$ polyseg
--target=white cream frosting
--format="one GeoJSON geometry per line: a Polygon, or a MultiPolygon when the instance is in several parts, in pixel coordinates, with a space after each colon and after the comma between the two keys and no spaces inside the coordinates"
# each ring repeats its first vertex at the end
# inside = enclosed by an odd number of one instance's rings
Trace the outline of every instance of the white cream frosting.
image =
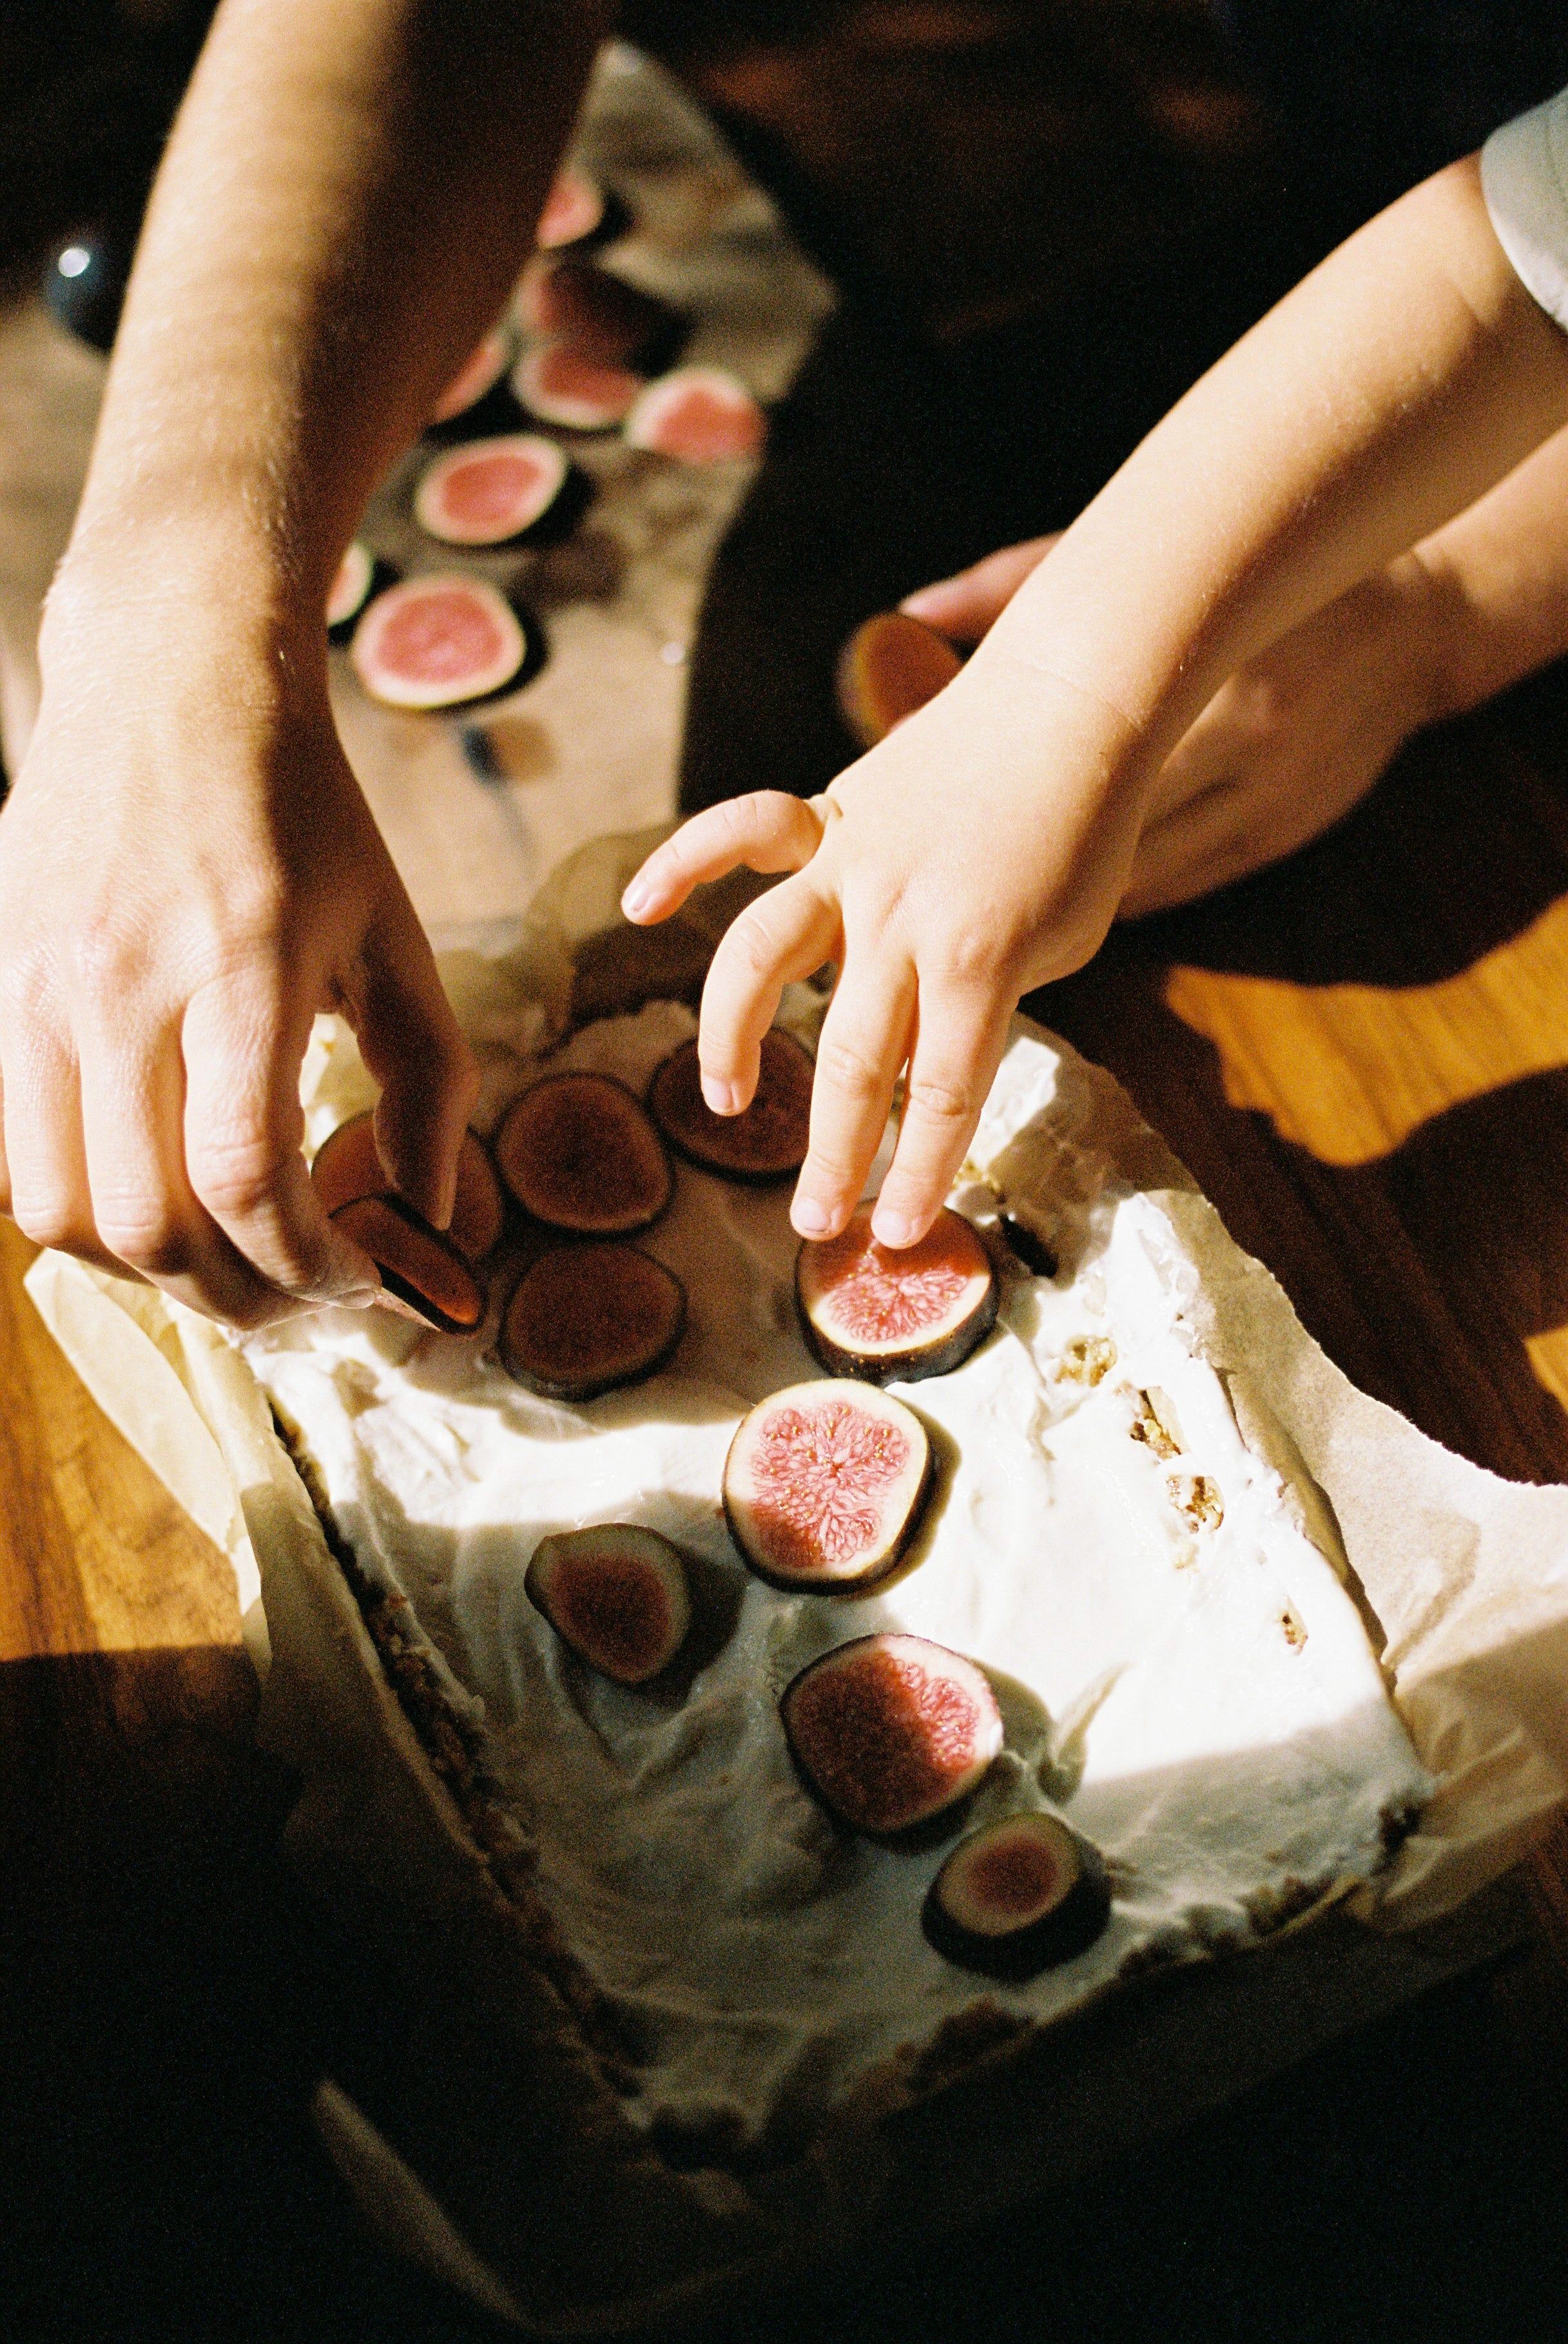
{"type": "MultiPolygon", "coordinates": [[[[1009,1280],[995,1335],[955,1374],[898,1389],[936,1430],[944,1467],[916,1568],[881,1596],[855,1602],[776,1593],[744,1571],[723,1522],[720,1474],[734,1424],[756,1399],[816,1372],[795,1326],[787,1191],[743,1189],[683,1166],[672,1210],[642,1242],[686,1282],[691,1323],[672,1366],[643,1386],[576,1409],[533,1399],[505,1378],[485,1342],[422,1335],[383,1314],[331,1313],[248,1340],[245,1356],[309,1443],[339,1524],[369,1576],[403,1594],[486,1731],[491,1760],[541,1856],[540,1887],[583,1965],[637,2020],[640,2120],[753,2139],[813,2118],[875,2063],[986,1994],[1042,2021],[1084,2002],[1128,1966],[1247,1942],[1302,1892],[1378,1868],[1388,1819],[1416,1805],[1430,1787],[1390,1702],[1353,1601],[1298,1524],[1278,1477],[1242,1443],[1220,1375],[1200,1354],[1190,1319],[1198,1274],[1155,1196],[1129,1192],[1074,1134],[1077,1070],[1020,1024],[993,1089],[958,1205],[984,1219],[1002,1195],[1055,1232],[1058,1276],[1009,1280]],[[1088,1952],[1023,1985],[993,1986],[942,1961],[920,1934],[920,1900],[949,1843],[915,1854],[845,1838],[812,1801],[790,1764],[775,1705],[787,1679],[824,1648],[876,1628],[908,1629],[971,1655],[994,1677],[1008,1740],[968,1819],[1053,1804],[1105,1852],[1117,1893],[1110,1927],[1088,1952]],[[733,1624],[678,1700],[614,1686],[568,1654],[522,1591],[527,1560],[546,1533],[612,1519],[656,1527],[703,1563],[711,1599],[733,1624]]],[[[551,1063],[612,1071],[639,1089],[695,1021],[677,1004],[583,1028],[551,1063]]],[[[362,1078],[340,1039],[312,1053],[312,1136],[360,1101],[362,1078]]]]}

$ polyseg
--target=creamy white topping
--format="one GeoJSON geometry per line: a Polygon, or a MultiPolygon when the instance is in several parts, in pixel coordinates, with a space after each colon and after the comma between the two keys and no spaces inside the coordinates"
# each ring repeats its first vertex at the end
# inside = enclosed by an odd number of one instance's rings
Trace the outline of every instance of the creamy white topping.
{"type": "MultiPolygon", "coordinates": [[[[1301,1891],[1378,1868],[1386,1820],[1416,1805],[1429,1786],[1391,1707],[1351,1599],[1293,1520],[1279,1479],[1241,1442],[1220,1376],[1199,1353],[1189,1318],[1198,1275],[1155,1198],[1129,1191],[1074,1137],[1082,1073],[1020,1026],[990,1099],[961,1207],[984,1218],[1002,1195],[1051,1230],[1063,1261],[1057,1278],[1009,1278],[996,1333],[955,1374],[897,1389],[936,1431],[943,1471],[913,1570],[881,1597],[856,1602],[779,1594],[744,1571],[723,1526],[719,1482],[733,1429],[754,1400],[816,1372],[795,1328],[787,1190],[748,1190],[683,1167],[672,1211],[642,1242],[686,1282],[691,1323],[673,1365],[647,1384],[577,1409],[535,1399],[507,1380],[484,1342],[421,1335],[380,1314],[329,1314],[249,1339],[245,1355],[309,1444],[340,1527],[372,1579],[405,1593],[463,1696],[481,1702],[494,1765],[541,1854],[541,1889],[585,1966],[637,2016],[642,2043],[638,2119],[749,2139],[809,2121],[883,2057],[986,1994],[1044,2021],[1087,1999],[1131,1961],[1188,1957],[1253,1936],[1301,1891]],[[793,1771],[776,1712],[784,1684],[822,1650],[875,1629],[908,1629],[979,1661],[998,1690],[1008,1741],[966,1820],[1053,1805],[1106,1853],[1117,1903],[1098,1945],[1025,1985],[990,1986],[940,1959],[920,1934],[920,1902],[952,1839],[916,1854],[850,1839],[830,1823],[793,1771]],[[572,1657],[523,1594],[526,1562],[545,1534],[605,1520],[649,1524],[697,1559],[705,1627],[678,1694],[619,1688],[572,1657]]],[[[638,1089],[695,1022],[684,1007],[665,1003],[582,1031],[551,1063],[613,1071],[638,1089]]],[[[313,1137],[362,1098],[362,1079],[339,1043],[314,1053],[313,1137]]]]}

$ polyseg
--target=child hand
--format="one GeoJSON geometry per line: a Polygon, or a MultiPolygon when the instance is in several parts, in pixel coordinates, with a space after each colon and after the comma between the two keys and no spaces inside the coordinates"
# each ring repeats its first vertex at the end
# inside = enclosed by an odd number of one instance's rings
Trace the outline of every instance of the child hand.
{"type": "Polygon", "coordinates": [[[1004,654],[966,674],[811,802],[760,792],[697,814],[648,859],[622,898],[628,918],[652,924],[674,913],[694,886],[739,866],[794,874],[752,904],[723,937],[704,986],[699,1042],[704,1096],[715,1113],[739,1113],[755,1090],[761,1038],[774,1018],[784,985],[835,961],[841,972],[819,1046],[809,1147],[791,1212],[797,1231],[814,1238],[840,1232],[858,1202],[893,1102],[895,1081],[907,1069],[899,1138],[873,1218],[875,1237],[893,1248],[915,1243],[931,1225],[958,1172],[1005,1045],[1008,1019],[1023,992],[1083,965],[1101,942],[1125,887],[1139,823],[1125,723],[1091,696],[1004,654]]]}

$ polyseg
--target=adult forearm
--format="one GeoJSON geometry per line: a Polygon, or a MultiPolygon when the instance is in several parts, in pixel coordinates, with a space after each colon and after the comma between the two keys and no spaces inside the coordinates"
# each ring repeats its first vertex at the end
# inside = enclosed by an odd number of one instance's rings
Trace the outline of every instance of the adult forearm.
{"type": "Polygon", "coordinates": [[[66,581],[115,577],[123,592],[137,571],[198,564],[205,544],[240,553],[257,581],[313,608],[372,487],[501,303],[523,255],[607,12],[593,0],[225,0],[180,116],[157,186],[129,291],[66,581]]]}
{"type": "Polygon", "coordinates": [[[1021,714],[1033,671],[1047,670],[1103,706],[1106,728],[1138,746],[1139,769],[1150,773],[1229,672],[1340,592],[1473,502],[1568,418],[1568,342],[1520,285],[1490,227],[1473,161],[1429,181],[1343,247],[1220,362],[1148,439],[1021,590],[970,665],[974,682],[1021,714]]]}

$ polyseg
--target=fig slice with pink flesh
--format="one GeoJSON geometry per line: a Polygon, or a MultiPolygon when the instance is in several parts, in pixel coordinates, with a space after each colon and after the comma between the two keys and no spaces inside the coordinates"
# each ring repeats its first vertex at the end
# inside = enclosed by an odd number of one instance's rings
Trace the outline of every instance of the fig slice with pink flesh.
{"type": "Polygon", "coordinates": [[[766,435],[766,419],[756,399],[736,378],[718,369],[688,367],[660,377],[643,389],[628,416],[624,426],[626,440],[635,448],[698,465],[754,456],[760,451],[766,435]]]}
{"type": "Polygon", "coordinates": [[[454,573],[424,574],[397,583],[369,601],[354,630],[349,660],[367,692],[386,706],[419,711],[454,710],[521,688],[543,663],[544,649],[536,623],[486,581],[454,573]]]}
{"type": "Polygon", "coordinates": [[[877,1389],[835,1379],[787,1387],[754,1408],[736,1430],[725,1462],[722,1493],[731,1532],[750,1568],[771,1585],[791,1591],[856,1597],[892,1576],[902,1562],[929,1495],[934,1466],[929,1435],[915,1412],[877,1389]]]}
{"type": "Polygon", "coordinates": [[[524,354],[512,371],[512,389],[521,404],[538,420],[560,429],[588,432],[607,430],[620,425],[638,395],[641,379],[624,368],[584,354],[569,342],[548,341],[535,346],[524,354]]]}
{"type": "Polygon", "coordinates": [[[570,1648],[593,1669],[624,1685],[641,1685],[661,1673],[682,1648],[692,1621],[686,1567],[678,1550],[659,1533],[640,1526],[611,1523],[554,1534],[535,1548],[523,1581],[528,1597],[570,1648]]]}
{"type": "Polygon", "coordinates": [[[856,1639],[823,1655],[794,1677],[781,1699],[781,1719],[796,1764],[822,1801],[852,1829],[878,1839],[900,1836],[949,1812],[974,1791],[1003,1748],[1004,1725],[994,1692],[984,1672],[969,1659],[919,1636],[885,1632],[856,1639]]]}
{"type": "Polygon", "coordinates": [[[1074,1958],[1099,1938],[1109,1918],[1111,1900],[1106,1870],[1098,1852],[1053,1814],[1027,1811],[985,1824],[961,1841],[942,1864],[925,1901],[921,1924],[933,1948],[956,1965],[1001,1980],[1025,1980],[1046,1967],[1074,1958]]]}
{"type": "MultiPolygon", "coordinates": [[[[394,1196],[395,1192],[382,1165],[375,1141],[373,1114],[368,1111],[337,1127],[319,1148],[311,1165],[312,1184],[329,1215],[362,1197],[394,1196]]],[[[470,1262],[481,1261],[499,1242],[504,1226],[504,1206],[499,1179],[480,1139],[471,1132],[465,1132],[460,1145],[453,1213],[447,1236],[470,1262]]]]}
{"type": "Polygon", "coordinates": [[[696,1041],[683,1045],[656,1068],[648,1091],[649,1107],[662,1132],[682,1156],[701,1168],[748,1182],[768,1182],[798,1172],[807,1154],[814,1063],[807,1052],[791,1036],[775,1026],[763,1036],[757,1088],[751,1104],[737,1116],[714,1115],[703,1098],[696,1041]]]}
{"type": "Polygon", "coordinates": [[[569,165],[559,169],[548,192],[535,230],[535,243],[540,251],[559,251],[607,240],[624,225],[626,215],[619,198],[586,172],[569,165]]]}
{"type": "Polygon", "coordinates": [[[331,1215],[332,1221],[377,1263],[388,1299],[423,1322],[449,1334],[472,1334],[484,1317],[485,1294],[470,1266],[457,1248],[400,1198],[382,1194],[352,1199],[331,1215]]]}
{"type": "Polygon", "coordinates": [[[929,702],[956,677],[964,662],[948,642],[919,621],[902,612],[887,611],[867,620],[850,636],[840,655],[836,674],[837,705],[850,732],[864,750],[873,747],[902,722],[929,702]]]}
{"type": "Polygon", "coordinates": [[[828,1371],[876,1383],[916,1380],[953,1371],[979,1345],[996,1323],[1000,1285],[990,1255],[969,1221],[946,1207],[925,1237],[905,1249],[883,1247],[871,1234],[872,1205],[859,1207],[838,1238],[804,1242],[796,1258],[796,1296],[806,1342],[828,1371]]]}
{"type": "Polygon", "coordinates": [[[635,1234],[650,1227],[667,1207],[673,1191],[673,1172],[666,1149],[641,1102],[630,1089],[611,1076],[590,1072],[565,1072],[543,1076],[524,1091],[508,1110],[494,1137],[494,1153],[502,1178],[520,1205],[545,1226],[576,1235],[613,1238],[635,1234]]]}
{"type": "Polygon", "coordinates": [[[499,1330],[501,1363],[517,1382],[547,1398],[577,1403],[648,1379],[672,1356],[685,1328],[685,1290],[671,1271],[640,1248],[622,1244],[587,1244],[555,1248],[538,1258],[521,1278],[509,1302],[499,1330]]]}
{"type": "Polygon", "coordinates": [[[414,518],[424,533],[454,547],[481,549],[512,543],[536,530],[561,499],[572,472],[569,458],[555,442],[529,432],[470,440],[437,457],[421,475],[414,497],[414,518]]]}

